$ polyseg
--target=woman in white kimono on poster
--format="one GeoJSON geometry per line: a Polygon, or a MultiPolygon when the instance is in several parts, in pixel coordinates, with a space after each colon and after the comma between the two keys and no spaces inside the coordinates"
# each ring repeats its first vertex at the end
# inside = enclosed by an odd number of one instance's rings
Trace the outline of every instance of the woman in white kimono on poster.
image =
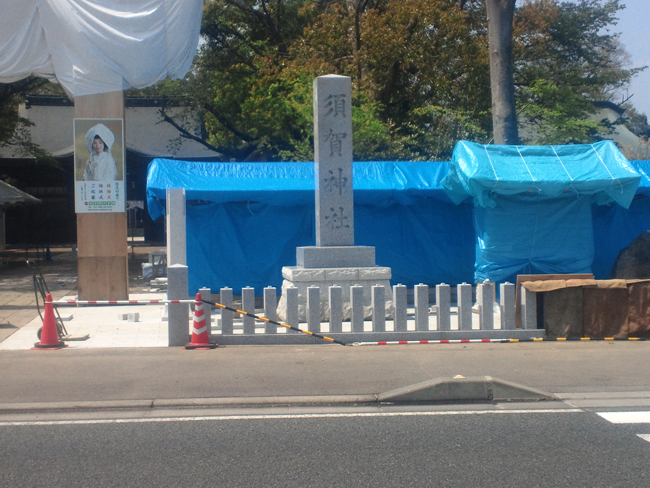
{"type": "Polygon", "coordinates": [[[104,125],[100,123],[92,127],[87,133],[85,139],[86,145],[90,153],[90,157],[87,162],[85,171],[83,177],[83,181],[115,181],[117,176],[116,164],[110,151],[115,140],[114,134],[104,125]]]}

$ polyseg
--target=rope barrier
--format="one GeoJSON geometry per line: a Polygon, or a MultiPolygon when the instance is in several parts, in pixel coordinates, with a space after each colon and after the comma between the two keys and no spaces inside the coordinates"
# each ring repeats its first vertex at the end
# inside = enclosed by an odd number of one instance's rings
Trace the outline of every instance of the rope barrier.
{"type": "Polygon", "coordinates": [[[566,338],[541,338],[519,339],[507,339],[503,341],[506,342],[513,343],[518,342],[549,342],[582,341],[643,341],[647,340],[646,338],[638,337],[617,338],[611,337],[570,337],[566,338]]]}
{"type": "Polygon", "coordinates": [[[355,342],[354,346],[373,345],[397,345],[420,344],[440,344],[463,343],[502,343],[508,340],[506,339],[443,339],[439,340],[414,340],[408,341],[404,340],[388,341],[364,342],[355,342]]]}
{"type": "Polygon", "coordinates": [[[196,299],[178,300],[171,300],[160,299],[156,300],[74,300],[56,301],[52,304],[56,306],[97,305],[141,305],[154,304],[187,303],[189,304],[196,303],[196,299]]]}
{"type": "Polygon", "coordinates": [[[443,344],[466,343],[508,343],[531,342],[540,342],[591,341],[644,341],[648,339],[644,338],[631,337],[627,338],[613,338],[609,337],[603,338],[575,337],[569,338],[540,338],[518,339],[452,339],[430,340],[413,340],[409,341],[405,340],[366,342],[356,342],[352,344],[356,346],[373,345],[398,345],[421,344],[443,344]]]}

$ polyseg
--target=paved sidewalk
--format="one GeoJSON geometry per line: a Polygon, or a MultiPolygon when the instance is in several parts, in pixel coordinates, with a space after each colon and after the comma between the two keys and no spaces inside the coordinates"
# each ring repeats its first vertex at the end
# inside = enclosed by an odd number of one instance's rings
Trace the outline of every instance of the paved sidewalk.
{"type": "MultiPolygon", "coordinates": [[[[168,333],[167,322],[163,320],[164,305],[103,306],[57,307],[69,336],[90,336],[85,340],[65,340],[68,348],[73,349],[136,347],[168,347],[168,333]],[[122,318],[123,314],[133,314],[138,313],[138,321],[129,321],[122,318]]],[[[42,326],[41,317],[37,317],[0,343],[0,350],[24,350],[32,348],[35,342],[38,342],[37,332],[42,326]]],[[[148,294],[130,294],[131,300],[166,300],[166,293],[150,293],[148,294]]],[[[75,299],[76,296],[62,297],[62,300],[75,299]]]]}
{"type": "Polygon", "coordinates": [[[192,351],[179,348],[143,348],[63,349],[55,351],[1,351],[0,360],[0,405],[36,402],[118,401],[176,399],[253,398],[375,394],[436,378],[457,376],[489,376],[550,392],[650,392],[650,341],[639,342],[550,342],[497,344],[491,343],[420,345],[370,346],[313,345],[305,346],[232,346],[203,351],[192,351]]]}
{"type": "MultiPolygon", "coordinates": [[[[39,257],[33,250],[29,252],[19,249],[5,251],[1,252],[2,264],[0,271],[0,341],[4,340],[29,323],[38,315],[35,298],[32,273],[26,263],[27,259],[33,260],[39,257]]],[[[51,249],[52,261],[37,261],[45,278],[47,285],[55,300],[71,293],[76,294],[77,278],[76,259],[70,247],[51,249]]],[[[40,258],[44,257],[41,252],[40,258]]]]}
{"type": "MultiPolygon", "coordinates": [[[[45,260],[44,250],[37,254],[35,250],[11,249],[0,252],[0,349],[17,349],[31,347],[38,339],[35,332],[43,325],[37,310],[32,271],[26,264],[27,258],[37,264],[43,275],[47,286],[55,301],[65,297],[76,298],[77,290],[77,258],[71,246],[50,248],[51,260],[45,260]]],[[[160,345],[158,332],[151,331],[151,338],[143,340],[143,334],[146,328],[142,322],[138,328],[124,327],[125,322],[117,322],[117,310],[109,312],[103,308],[60,308],[59,313],[63,316],[71,314],[75,317],[71,322],[63,322],[70,334],[84,334],[91,333],[92,342],[78,343],[74,347],[148,347],[160,345]],[[134,342],[124,337],[130,332],[134,332],[141,340],[134,342]]],[[[141,277],[141,263],[148,261],[148,252],[161,247],[135,246],[135,253],[128,254],[130,297],[141,296],[151,300],[153,296],[147,293],[142,295],[148,287],[141,277]]],[[[159,306],[155,311],[150,310],[141,315],[148,317],[152,314],[160,316],[162,312],[159,306]]],[[[39,296],[39,302],[42,314],[43,301],[39,296]]],[[[168,342],[165,335],[164,346],[168,342]]],[[[159,293],[156,297],[164,296],[159,293]]],[[[166,323],[164,329],[166,335],[166,323]]]]}
{"type": "MultiPolygon", "coordinates": [[[[37,340],[36,332],[42,324],[34,306],[31,272],[16,265],[9,265],[0,270],[0,372],[0,409],[27,410],[46,404],[63,408],[129,408],[129,402],[136,402],[140,409],[160,405],[181,407],[235,403],[250,404],[291,403],[290,398],[305,403],[349,395],[372,395],[436,378],[462,376],[489,376],[554,393],[619,392],[624,396],[637,397],[646,408],[650,405],[650,342],[553,342],[497,344],[493,343],[375,346],[310,345],[306,346],[229,346],[206,351],[191,351],[167,347],[167,323],[161,320],[163,305],[60,308],[61,315],[74,315],[66,325],[69,334],[91,334],[87,342],[68,341],[69,347],[55,351],[33,351],[29,349],[37,340]],[[119,320],[118,313],[140,313],[139,323],[119,320]]],[[[53,263],[43,263],[43,272],[55,299],[75,294],[76,261],[69,249],[53,253],[53,263]]],[[[132,298],[152,299],[163,295],[142,294],[144,286],[133,274],[132,298]]]]}

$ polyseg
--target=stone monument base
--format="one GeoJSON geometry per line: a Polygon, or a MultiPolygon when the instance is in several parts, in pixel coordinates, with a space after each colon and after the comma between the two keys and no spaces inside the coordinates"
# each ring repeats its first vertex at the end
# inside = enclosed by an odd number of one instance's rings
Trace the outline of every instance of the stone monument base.
{"type": "Polygon", "coordinates": [[[392,317],[392,290],[390,284],[391,268],[375,266],[374,247],[360,246],[335,246],[330,247],[297,247],[297,266],[281,268],[283,276],[282,293],[277,310],[279,319],[285,321],[287,316],[286,303],[286,289],[290,287],[298,288],[298,302],[299,320],[305,322],[307,315],[307,288],[314,286],[320,288],[321,321],[329,321],[329,286],[339,285],[342,289],[343,301],[343,320],[350,320],[351,312],[350,287],[356,285],[363,286],[364,317],[369,320],[372,316],[372,286],[380,285],[385,287],[386,308],[387,318],[392,317]]]}

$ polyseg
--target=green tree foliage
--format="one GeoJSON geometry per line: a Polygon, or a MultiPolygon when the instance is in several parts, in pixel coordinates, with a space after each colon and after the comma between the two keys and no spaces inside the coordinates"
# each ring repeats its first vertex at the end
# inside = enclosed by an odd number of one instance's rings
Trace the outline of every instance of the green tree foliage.
{"type": "Polygon", "coordinates": [[[355,159],[436,159],[448,157],[455,141],[462,137],[487,140],[490,127],[487,52],[483,19],[473,11],[462,10],[451,0],[434,0],[318,2],[291,0],[277,2],[219,0],[206,3],[202,30],[206,42],[198,59],[196,73],[210,72],[208,93],[212,99],[204,101],[209,142],[231,157],[304,160],[312,159],[312,82],[314,77],[329,73],[348,75],[353,79],[354,98],[353,103],[354,149],[355,159]]]}
{"type": "Polygon", "coordinates": [[[27,119],[19,115],[19,105],[24,102],[24,94],[29,93],[51,93],[56,92],[56,87],[42,78],[29,77],[22,80],[6,84],[0,84],[0,147],[8,147],[13,149],[15,153],[26,158],[33,157],[39,162],[57,166],[58,164],[52,157],[31,141],[29,129],[33,124],[27,119]]]}
{"type": "Polygon", "coordinates": [[[519,110],[525,117],[529,142],[543,144],[578,143],[598,140],[608,131],[606,126],[589,117],[597,111],[591,101],[607,100],[630,81],[632,77],[642,69],[626,69],[626,54],[618,42],[618,36],[610,31],[616,20],[616,13],[623,7],[618,0],[581,0],[575,3],[552,0],[526,0],[515,15],[515,80],[518,90],[518,100],[519,110]]]}
{"type": "MultiPolygon", "coordinates": [[[[184,97],[203,113],[207,142],[229,160],[312,160],[312,81],[316,76],[332,73],[351,76],[353,84],[354,159],[358,160],[387,159],[430,160],[448,159],[456,142],[462,138],[486,143],[492,139],[492,124],[486,0],[206,0],[202,24],[203,45],[188,78],[140,92],[146,95],[184,97]]],[[[604,135],[609,128],[591,117],[595,111],[591,101],[607,100],[639,71],[627,68],[625,54],[611,30],[616,21],[615,13],[623,7],[618,0],[525,0],[516,6],[513,36],[514,72],[518,114],[524,123],[521,138],[528,143],[574,143],[595,140],[604,135]]]]}
{"type": "MultiPolygon", "coordinates": [[[[449,158],[455,143],[462,138],[486,143],[492,139],[492,124],[486,0],[206,0],[202,24],[202,45],[192,70],[183,81],[166,80],[145,90],[133,90],[126,95],[179,98],[203,115],[204,143],[235,160],[312,160],[312,80],[317,76],[334,72],[353,78],[354,157],[358,160],[387,159],[435,160],[449,158]]],[[[625,52],[612,31],[618,11],[624,7],[619,0],[524,0],[516,5],[513,34],[515,87],[522,139],[529,143],[578,143],[601,139],[612,126],[595,120],[593,101],[610,100],[641,68],[629,69],[625,52]]],[[[54,85],[32,78],[0,86],[0,145],[18,145],[28,154],[43,156],[28,138],[28,122],[18,116],[17,108],[25,92],[48,90],[54,85]]],[[[647,132],[646,116],[630,109],[621,122],[643,137],[647,132]]],[[[165,119],[182,129],[182,120],[165,119]]]]}

